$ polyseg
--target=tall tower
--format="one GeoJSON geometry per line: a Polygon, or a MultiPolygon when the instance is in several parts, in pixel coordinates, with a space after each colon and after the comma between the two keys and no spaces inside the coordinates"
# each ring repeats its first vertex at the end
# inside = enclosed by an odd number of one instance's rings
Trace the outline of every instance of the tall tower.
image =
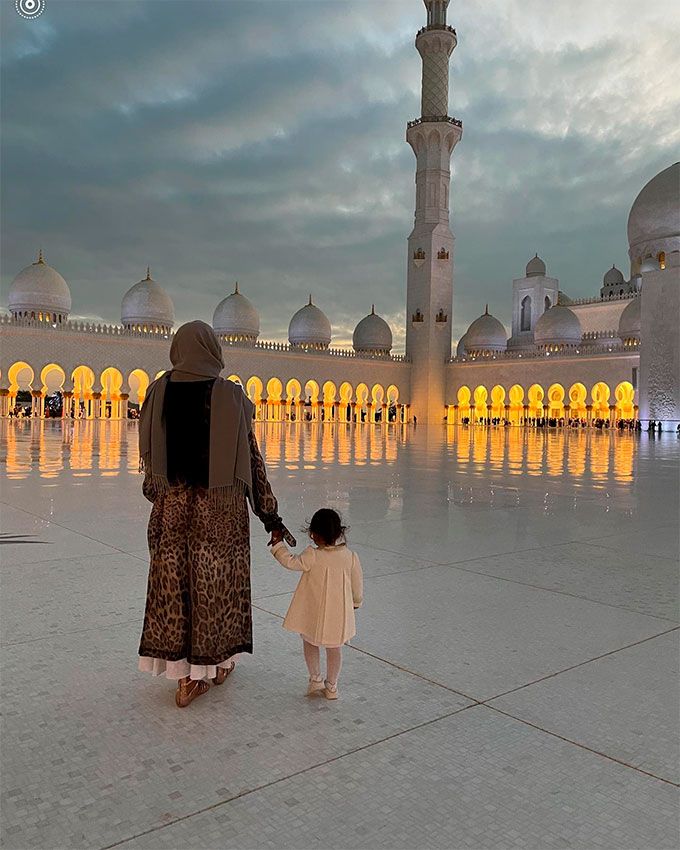
{"type": "Polygon", "coordinates": [[[406,137],[416,156],[416,198],[414,227],[408,239],[407,311],[406,318],[406,353],[413,363],[411,385],[412,412],[422,421],[441,422],[445,414],[445,364],[451,353],[451,336],[453,297],[453,236],[449,222],[450,159],[453,149],[462,136],[462,122],[448,115],[449,59],[457,43],[456,31],[446,23],[449,0],[423,0],[427,10],[427,25],[416,34],[415,45],[422,58],[421,117],[408,123],[406,137]]]}

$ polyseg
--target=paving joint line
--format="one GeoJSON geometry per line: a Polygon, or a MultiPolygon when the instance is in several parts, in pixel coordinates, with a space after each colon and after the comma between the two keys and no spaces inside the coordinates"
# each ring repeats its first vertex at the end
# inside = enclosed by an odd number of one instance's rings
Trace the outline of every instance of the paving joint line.
{"type": "Polygon", "coordinates": [[[361,752],[446,719],[478,706],[476,704],[458,708],[452,711],[402,730],[393,733],[378,740],[373,741],[299,770],[288,775],[240,792],[230,797],[174,819],[168,822],[130,836],[100,848],[100,850],[111,850],[136,839],[159,831],[202,814],[209,812],[247,796],[267,789],[294,778],[361,752]]]}

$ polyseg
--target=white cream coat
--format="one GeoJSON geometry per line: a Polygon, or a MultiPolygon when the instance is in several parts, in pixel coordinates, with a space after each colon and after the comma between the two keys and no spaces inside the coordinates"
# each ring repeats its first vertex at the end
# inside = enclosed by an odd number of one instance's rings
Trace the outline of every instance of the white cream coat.
{"type": "Polygon", "coordinates": [[[319,646],[340,646],[352,638],[356,633],[354,609],[363,603],[363,578],[361,566],[358,556],[344,545],[318,548],[310,545],[299,555],[292,554],[281,541],[272,547],[272,554],[286,569],[303,572],[283,624],[286,629],[300,634],[309,642],[319,646]]]}

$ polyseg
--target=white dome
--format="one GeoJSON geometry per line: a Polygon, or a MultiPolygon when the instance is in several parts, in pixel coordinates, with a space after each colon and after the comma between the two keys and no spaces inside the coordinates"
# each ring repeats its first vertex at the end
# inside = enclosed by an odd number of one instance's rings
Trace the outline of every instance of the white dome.
{"type": "Polygon", "coordinates": [[[216,308],[213,315],[213,328],[218,335],[240,337],[255,340],[260,333],[260,321],[258,312],[249,299],[241,294],[236,283],[235,291],[221,301],[216,308]]]}
{"type": "Polygon", "coordinates": [[[464,334],[460,339],[457,345],[456,354],[457,357],[464,357],[466,354],[466,346],[467,334],[464,334]]]}
{"type": "Polygon", "coordinates": [[[624,274],[614,265],[611,266],[613,267],[606,272],[603,278],[603,284],[606,286],[611,286],[625,283],[624,274]]]}
{"type": "Polygon", "coordinates": [[[325,314],[317,307],[313,303],[310,295],[309,303],[295,313],[289,324],[288,337],[291,345],[306,348],[314,348],[319,349],[328,348],[331,340],[331,325],[325,314]]]}
{"type": "Polygon", "coordinates": [[[546,266],[543,260],[536,254],[528,263],[526,267],[526,277],[539,276],[546,276],[546,266]]]}
{"type": "Polygon", "coordinates": [[[124,326],[145,326],[150,329],[156,326],[169,330],[174,326],[175,321],[173,304],[171,299],[160,285],[150,277],[150,269],[147,269],[147,276],[128,290],[122,299],[121,310],[121,321],[124,326]]]}
{"type": "Polygon", "coordinates": [[[392,347],[392,332],[387,322],[375,313],[374,304],[371,313],[362,319],[357,325],[353,334],[353,347],[355,351],[362,352],[389,353],[392,347]]]}
{"type": "Polygon", "coordinates": [[[618,336],[624,343],[631,340],[640,341],[641,325],[641,304],[642,298],[639,296],[633,299],[625,308],[622,312],[619,320],[618,331],[618,336]]]}
{"type": "Polygon", "coordinates": [[[628,230],[629,254],[632,261],[643,259],[649,254],[657,256],[660,251],[669,252],[680,249],[680,205],[678,201],[680,190],[680,162],[676,162],[658,174],[643,187],[632,205],[628,220],[628,230]]]}
{"type": "Polygon", "coordinates": [[[485,313],[472,322],[464,336],[466,353],[483,352],[497,352],[504,351],[507,346],[507,336],[506,329],[500,321],[488,313],[488,304],[485,313]]]}
{"type": "Polygon", "coordinates": [[[582,331],[579,319],[574,312],[567,307],[560,305],[555,305],[545,312],[537,320],[534,331],[534,340],[537,346],[558,345],[579,345],[582,337],[582,331]]]}
{"type": "Polygon", "coordinates": [[[25,268],[16,275],[10,287],[8,297],[8,306],[11,313],[15,315],[27,313],[44,312],[56,315],[66,319],[71,309],[71,295],[68,285],[63,277],[53,268],[45,262],[40,250],[38,260],[25,268]]]}

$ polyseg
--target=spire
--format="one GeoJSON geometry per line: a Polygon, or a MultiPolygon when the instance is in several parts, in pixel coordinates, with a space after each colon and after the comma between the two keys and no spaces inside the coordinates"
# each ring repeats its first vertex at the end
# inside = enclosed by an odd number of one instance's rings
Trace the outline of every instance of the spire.
{"type": "Polygon", "coordinates": [[[488,304],[487,302],[485,309],[485,311],[484,315],[489,315],[488,304]]]}
{"type": "Polygon", "coordinates": [[[235,294],[239,294],[239,285],[237,280],[235,283],[234,295],[235,294]]]}
{"type": "Polygon", "coordinates": [[[371,315],[375,315],[375,306],[373,303],[372,306],[371,315]]]}
{"type": "Polygon", "coordinates": [[[42,248],[40,248],[39,251],[38,257],[35,263],[33,264],[45,264],[45,260],[44,260],[42,248]]]}
{"type": "Polygon", "coordinates": [[[150,270],[150,266],[147,266],[147,269],[146,276],[145,280],[149,281],[153,278],[151,278],[150,270]]]}
{"type": "Polygon", "coordinates": [[[310,292],[309,296],[309,300],[308,305],[311,306],[312,304],[312,295],[310,292]]]}

